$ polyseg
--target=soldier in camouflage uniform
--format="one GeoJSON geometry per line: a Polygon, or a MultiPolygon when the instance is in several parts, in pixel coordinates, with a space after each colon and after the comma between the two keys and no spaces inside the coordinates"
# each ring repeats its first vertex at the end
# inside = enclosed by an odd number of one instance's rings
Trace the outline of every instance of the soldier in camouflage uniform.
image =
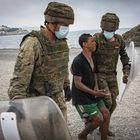
{"type": "Polygon", "coordinates": [[[70,88],[68,76],[68,71],[69,51],[65,36],[68,34],[70,24],[73,24],[74,20],[74,14],[73,9],[69,6],[65,4],[56,2],[50,2],[44,13],[45,17],[45,27],[41,26],[42,27],[40,31],[33,31],[28,34],[24,36],[20,46],[20,51],[17,57],[17,60],[15,66],[13,77],[10,81],[10,86],[8,92],[9,98],[12,99],[26,98],[29,97],[46,95],[50,97],[57,103],[61,110],[65,118],[67,118],[66,112],[67,110],[65,100],[63,93],[64,88],[66,100],[70,100],[70,88]]]}
{"type": "Polygon", "coordinates": [[[94,35],[96,39],[97,46],[96,57],[97,55],[97,59],[98,79],[98,84],[100,89],[105,89],[110,92],[111,92],[111,97],[106,99],[105,101],[106,105],[110,112],[110,114],[112,114],[116,107],[117,103],[116,104],[116,99],[119,93],[118,89],[117,76],[116,78],[117,73],[116,71],[119,54],[123,67],[123,82],[126,83],[127,83],[129,73],[130,69],[129,59],[127,54],[125,50],[125,44],[121,36],[115,33],[119,26],[119,19],[117,15],[113,13],[106,13],[106,14],[102,16],[101,24],[102,32],[100,33],[95,33],[94,35]]]}

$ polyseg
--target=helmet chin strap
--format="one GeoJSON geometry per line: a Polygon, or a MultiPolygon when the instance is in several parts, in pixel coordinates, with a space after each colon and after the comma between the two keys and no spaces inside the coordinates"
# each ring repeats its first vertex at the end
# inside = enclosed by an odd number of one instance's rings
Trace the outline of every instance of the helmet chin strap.
{"type": "Polygon", "coordinates": [[[55,32],[57,24],[55,23],[50,23],[53,24],[49,26],[49,22],[46,26],[46,28],[49,30],[47,31],[51,33],[50,41],[51,40],[52,41],[56,41],[57,37],[56,38],[55,32]],[[52,28],[51,29],[51,27],[52,27],[52,28]]]}
{"type": "Polygon", "coordinates": [[[52,24],[54,25],[54,31],[53,30],[49,28],[51,27],[49,27],[47,23],[46,27],[51,33],[55,35],[55,33],[54,32],[55,30],[57,25],[55,24],[57,23],[52,24]]]}

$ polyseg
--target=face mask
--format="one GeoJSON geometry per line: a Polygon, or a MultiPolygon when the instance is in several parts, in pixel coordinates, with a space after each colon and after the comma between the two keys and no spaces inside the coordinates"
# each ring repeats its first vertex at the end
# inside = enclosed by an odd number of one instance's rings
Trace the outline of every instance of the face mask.
{"type": "Polygon", "coordinates": [[[104,31],[103,33],[106,39],[110,39],[114,36],[115,32],[110,32],[104,31]]]}
{"type": "Polygon", "coordinates": [[[59,31],[55,31],[55,34],[58,39],[62,39],[66,37],[69,31],[69,27],[65,26],[60,26],[60,27],[59,31]]]}

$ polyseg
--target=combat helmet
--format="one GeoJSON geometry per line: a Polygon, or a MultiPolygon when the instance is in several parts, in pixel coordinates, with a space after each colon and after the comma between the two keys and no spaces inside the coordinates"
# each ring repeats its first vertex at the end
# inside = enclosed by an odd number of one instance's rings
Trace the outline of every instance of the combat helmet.
{"type": "Polygon", "coordinates": [[[103,28],[101,29],[107,31],[112,32],[116,31],[119,27],[119,21],[120,23],[118,16],[114,13],[106,13],[106,14],[102,16],[100,27],[103,28]]]}
{"type": "Polygon", "coordinates": [[[68,24],[73,24],[74,22],[74,13],[72,7],[69,6],[65,4],[56,2],[50,2],[44,13],[45,17],[45,22],[58,23],[62,23],[66,24],[70,25],[68,24]]]}

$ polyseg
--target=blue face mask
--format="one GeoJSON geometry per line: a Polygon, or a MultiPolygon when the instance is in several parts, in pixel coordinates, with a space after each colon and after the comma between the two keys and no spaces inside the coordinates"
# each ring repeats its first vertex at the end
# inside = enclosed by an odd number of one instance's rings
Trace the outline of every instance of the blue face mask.
{"type": "Polygon", "coordinates": [[[55,34],[58,39],[62,39],[66,37],[69,31],[69,27],[65,26],[60,26],[60,27],[59,31],[55,31],[55,34]]]}
{"type": "Polygon", "coordinates": [[[114,36],[115,32],[110,32],[104,31],[103,33],[106,39],[110,39],[114,36]]]}

